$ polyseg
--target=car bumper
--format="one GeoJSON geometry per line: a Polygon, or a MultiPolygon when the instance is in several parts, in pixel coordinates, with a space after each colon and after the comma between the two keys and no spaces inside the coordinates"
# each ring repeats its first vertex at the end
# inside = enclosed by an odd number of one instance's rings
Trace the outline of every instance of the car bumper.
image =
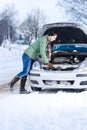
{"type": "Polygon", "coordinates": [[[59,72],[61,71],[48,71],[42,70],[38,71],[32,70],[30,72],[30,86],[44,89],[51,88],[49,89],[53,88],[52,89],[58,88],[62,89],[60,88],[69,89],[80,89],[87,88],[87,72],[72,71],[66,72],[68,71],[59,72]]]}

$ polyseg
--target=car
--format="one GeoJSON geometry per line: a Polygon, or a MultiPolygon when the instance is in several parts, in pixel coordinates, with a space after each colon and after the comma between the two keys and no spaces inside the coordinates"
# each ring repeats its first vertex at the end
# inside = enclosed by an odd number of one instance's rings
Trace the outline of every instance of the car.
{"type": "Polygon", "coordinates": [[[85,29],[82,25],[75,23],[69,23],[63,22],[65,23],[55,23],[47,24],[43,26],[43,33],[42,35],[50,34],[53,31],[59,34],[51,49],[52,51],[51,59],[50,62],[55,66],[51,69],[49,69],[48,66],[44,65],[41,61],[41,59],[39,59],[33,63],[32,68],[30,71],[30,85],[32,90],[37,91],[37,90],[40,91],[46,89],[80,89],[87,89],[87,34],[86,27],[85,29]]]}

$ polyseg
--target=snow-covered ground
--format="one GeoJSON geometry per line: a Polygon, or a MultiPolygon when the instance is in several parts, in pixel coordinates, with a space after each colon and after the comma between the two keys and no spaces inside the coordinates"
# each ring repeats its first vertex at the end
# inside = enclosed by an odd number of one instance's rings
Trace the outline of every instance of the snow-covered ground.
{"type": "MultiPolygon", "coordinates": [[[[54,93],[50,93],[42,92],[44,93],[38,92],[33,92],[30,94],[22,94],[22,95],[17,93],[13,94],[9,92],[5,93],[7,92],[0,93],[0,130],[87,130],[87,92],[85,91],[80,93],[60,92],[54,93]]],[[[11,51],[8,50],[8,49],[1,47],[0,48],[0,84],[4,84],[9,82],[13,77],[18,72],[22,69],[21,54],[22,56],[23,50],[27,47],[23,46],[24,47],[20,46],[15,45],[17,46],[13,46],[11,51]]]]}
{"type": "Polygon", "coordinates": [[[22,59],[21,61],[23,50],[27,47],[25,46],[22,47],[21,45],[13,45],[12,44],[11,49],[9,52],[9,48],[0,47],[0,84],[6,83],[11,80],[13,76],[22,70],[22,59]]]}

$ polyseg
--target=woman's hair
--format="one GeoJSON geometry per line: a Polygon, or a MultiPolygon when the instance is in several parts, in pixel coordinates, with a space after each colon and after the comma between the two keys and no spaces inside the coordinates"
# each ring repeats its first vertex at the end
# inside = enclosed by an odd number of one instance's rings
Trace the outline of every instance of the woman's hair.
{"type": "Polygon", "coordinates": [[[51,32],[47,35],[51,36],[58,35],[56,32],[51,32]]]}

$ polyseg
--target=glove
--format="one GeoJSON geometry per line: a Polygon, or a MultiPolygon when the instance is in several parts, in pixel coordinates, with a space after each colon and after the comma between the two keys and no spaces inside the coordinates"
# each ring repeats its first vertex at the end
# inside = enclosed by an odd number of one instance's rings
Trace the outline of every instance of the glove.
{"type": "Polygon", "coordinates": [[[53,64],[49,63],[47,63],[47,64],[49,68],[53,68],[53,64]]]}
{"type": "Polygon", "coordinates": [[[52,56],[56,55],[56,52],[52,52],[51,55],[52,56]]]}

